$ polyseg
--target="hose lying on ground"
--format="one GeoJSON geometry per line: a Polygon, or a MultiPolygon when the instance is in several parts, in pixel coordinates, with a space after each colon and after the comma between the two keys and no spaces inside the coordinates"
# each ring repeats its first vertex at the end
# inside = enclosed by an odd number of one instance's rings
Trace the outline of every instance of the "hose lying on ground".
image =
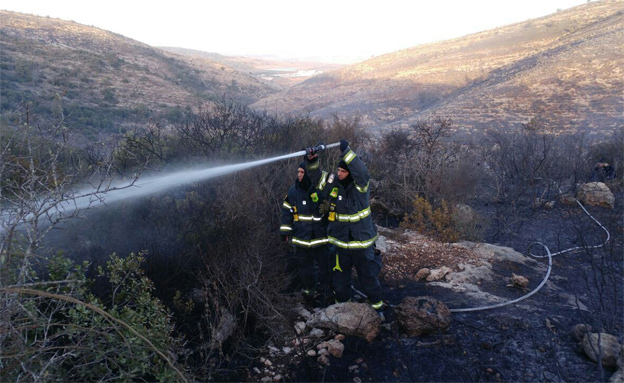
{"type": "Polygon", "coordinates": [[[545,276],[541,283],[533,290],[527,294],[516,299],[492,305],[475,307],[473,308],[460,308],[450,309],[451,312],[467,312],[478,311],[502,307],[519,302],[533,295],[543,287],[550,275],[552,267],[552,257],[558,255],[582,249],[595,249],[604,246],[610,239],[610,234],[608,230],[588,212],[581,202],[575,199],[576,202],[590,218],[606,232],[607,236],[601,245],[585,246],[579,246],[563,250],[552,254],[547,246],[539,242],[535,242],[530,245],[528,249],[529,255],[535,258],[543,258],[548,257],[548,268],[545,276]],[[546,251],[546,255],[536,255],[531,252],[531,248],[537,245],[542,246],[546,251]]]}
{"type": "MultiPolygon", "coordinates": [[[[593,249],[603,247],[610,239],[610,233],[599,221],[595,219],[577,199],[574,199],[577,203],[590,218],[606,232],[607,236],[601,245],[585,246],[579,246],[563,250],[555,253],[551,253],[548,247],[540,242],[535,242],[530,245],[528,249],[529,255],[535,258],[544,258],[548,257],[548,266],[546,274],[541,283],[534,289],[528,293],[518,298],[496,304],[484,306],[480,306],[471,308],[458,308],[450,309],[450,312],[454,313],[479,311],[503,307],[509,305],[517,303],[528,298],[538,292],[546,283],[551,273],[552,267],[552,257],[558,255],[582,249],[593,249]],[[540,245],[546,250],[546,255],[536,255],[531,252],[531,247],[540,245]]],[[[352,286],[354,291],[365,299],[368,297],[363,293],[352,286]]]]}

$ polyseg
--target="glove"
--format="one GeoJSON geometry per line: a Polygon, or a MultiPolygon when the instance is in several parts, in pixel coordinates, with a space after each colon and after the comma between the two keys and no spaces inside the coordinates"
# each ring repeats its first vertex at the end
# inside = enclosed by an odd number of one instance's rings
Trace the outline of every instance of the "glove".
{"type": "Polygon", "coordinates": [[[327,214],[330,210],[330,203],[328,199],[324,200],[319,204],[319,212],[322,216],[323,215],[327,214]]]}
{"type": "Polygon", "coordinates": [[[349,145],[348,141],[343,139],[341,140],[340,141],[340,149],[343,153],[349,145]]]}

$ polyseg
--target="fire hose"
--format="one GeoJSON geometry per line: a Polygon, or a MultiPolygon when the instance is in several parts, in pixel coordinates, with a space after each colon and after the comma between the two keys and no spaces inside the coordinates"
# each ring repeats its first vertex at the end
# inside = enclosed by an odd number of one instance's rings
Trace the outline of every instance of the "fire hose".
{"type": "Polygon", "coordinates": [[[516,299],[492,305],[475,307],[473,308],[462,308],[450,309],[450,312],[467,312],[478,311],[502,307],[516,303],[528,298],[536,293],[544,286],[550,275],[552,268],[552,257],[558,255],[582,249],[595,249],[604,246],[610,239],[610,233],[601,223],[592,216],[578,199],[574,198],[575,201],[590,218],[602,229],[606,232],[607,237],[600,245],[584,246],[579,246],[566,249],[555,253],[551,253],[548,247],[540,242],[531,243],[528,248],[528,254],[535,258],[544,258],[548,257],[548,266],[546,274],[541,283],[537,287],[527,294],[516,299]],[[546,255],[537,255],[531,252],[533,246],[541,246],[546,250],[546,255]]]}
{"type": "MultiPolygon", "coordinates": [[[[605,245],[610,239],[610,233],[601,223],[592,216],[582,204],[581,202],[576,199],[574,200],[591,219],[606,232],[607,237],[602,244],[589,246],[579,246],[563,250],[555,253],[551,253],[549,248],[541,242],[534,242],[529,245],[528,251],[529,255],[535,258],[548,258],[548,267],[545,275],[541,283],[534,289],[528,293],[518,298],[496,304],[469,308],[455,308],[449,309],[450,312],[455,313],[479,311],[498,308],[517,303],[530,297],[539,291],[546,283],[551,273],[552,267],[552,260],[553,256],[559,255],[577,250],[590,248],[593,249],[599,248],[605,245]],[[537,255],[532,253],[531,250],[535,246],[542,246],[546,253],[546,255],[537,255]]],[[[351,286],[354,292],[366,299],[368,297],[353,286],[351,286]]]]}

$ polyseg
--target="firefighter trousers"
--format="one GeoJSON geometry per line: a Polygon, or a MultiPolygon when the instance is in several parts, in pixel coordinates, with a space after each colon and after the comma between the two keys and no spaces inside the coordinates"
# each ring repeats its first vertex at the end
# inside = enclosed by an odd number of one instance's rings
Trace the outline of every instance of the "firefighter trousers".
{"type": "Polygon", "coordinates": [[[329,258],[329,254],[327,246],[320,246],[315,248],[295,248],[295,261],[297,269],[297,275],[300,283],[300,287],[305,290],[311,292],[317,290],[319,294],[327,294],[331,287],[331,280],[329,258]]]}
{"type": "Polygon", "coordinates": [[[362,291],[368,296],[369,303],[374,306],[382,304],[381,288],[378,276],[382,268],[381,255],[375,253],[373,246],[363,249],[353,250],[338,248],[333,260],[332,271],[332,282],[337,302],[346,302],[351,299],[352,289],[352,267],[355,267],[362,291]]]}

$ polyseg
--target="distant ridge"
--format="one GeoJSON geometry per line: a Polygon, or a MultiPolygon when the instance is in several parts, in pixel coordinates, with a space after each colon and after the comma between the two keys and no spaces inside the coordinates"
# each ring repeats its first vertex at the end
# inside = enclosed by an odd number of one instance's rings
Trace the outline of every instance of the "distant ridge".
{"type": "Polygon", "coordinates": [[[334,115],[359,117],[363,125],[373,131],[409,126],[417,120],[437,116],[452,118],[456,129],[470,133],[509,128],[536,118],[544,126],[559,132],[584,130],[596,133],[608,133],[624,125],[624,0],[592,2],[544,17],[450,40],[417,46],[384,55],[351,66],[296,62],[299,69],[313,68],[323,73],[301,82],[303,78],[274,77],[263,82],[263,71],[272,71],[277,63],[254,58],[232,57],[178,48],[155,48],[112,32],[67,21],[0,10],[0,109],[2,126],[12,126],[27,108],[37,118],[50,118],[62,107],[67,127],[84,136],[84,142],[122,133],[134,127],[156,122],[173,123],[181,121],[185,113],[197,110],[224,97],[272,114],[329,117],[334,115]]]}
{"type": "Polygon", "coordinates": [[[422,45],[380,56],[364,62],[314,77],[288,90],[260,100],[251,106],[280,114],[306,113],[312,116],[328,117],[335,113],[348,116],[359,116],[364,124],[374,130],[408,126],[415,121],[436,115],[453,119],[456,128],[468,132],[502,129],[537,119],[544,126],[560,132],[583,130],[594,132],[608,132],[623,125],[624,53],[624,1],[593,2],[544,17],[486,31],[451,40],[422,45]]]}

